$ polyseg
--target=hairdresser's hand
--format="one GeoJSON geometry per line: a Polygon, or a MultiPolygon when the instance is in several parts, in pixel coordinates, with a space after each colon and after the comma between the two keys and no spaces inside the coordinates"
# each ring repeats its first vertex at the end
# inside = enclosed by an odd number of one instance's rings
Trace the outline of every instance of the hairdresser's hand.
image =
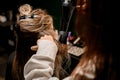
{"type": "MultiPolygon", "coordinates": [[[[37,43],[41,41],[39,40],[47,40],[54,41],[52,36],[48,35],[44,35],[44,36],[37,40],[37,43]]],[[[35,46],[31,46],[31,50],[36,51],[37,51],[38,47],[36,44],[35,46]]]]}
{"type": "Polygon", "coordinates": [[[47,40],[54,41],[52,36],[50,35],[45,35],[39,39],[38,40],[37,42],[41,40],[47,40]]]}

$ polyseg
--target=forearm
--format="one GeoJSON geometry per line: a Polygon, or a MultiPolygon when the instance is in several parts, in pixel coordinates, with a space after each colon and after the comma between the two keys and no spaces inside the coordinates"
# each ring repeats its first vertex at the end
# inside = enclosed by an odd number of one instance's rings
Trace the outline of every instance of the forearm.
{"type": "Polygon", "coordinates": [[[25,80],[40,79],[47,80],[53,75],[54,67],[54,63],[58,49],[55,43],[51,41],[46,40],[42,40],[38,45],[39,47],[36,53],[36,54],[33,55],[25,65],[24,70],[24,74],[25,80]]]}

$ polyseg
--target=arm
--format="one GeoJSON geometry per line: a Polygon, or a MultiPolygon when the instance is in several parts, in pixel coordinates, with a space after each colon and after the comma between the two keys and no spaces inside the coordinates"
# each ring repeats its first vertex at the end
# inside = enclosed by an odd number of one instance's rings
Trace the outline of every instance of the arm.
{"type": "Polygon", "coordinates": [[[24,68],[24,74],[25,80],[34,80],[32,79],[38,80],[42,80],[40,79],[44,80],[48,80],[53,74],[54,68],[54,63],[58,49],[57,46],[53,41],[52,37],[50,36],[43,36],[45,37],[40,37],[42,38],[38,40],[37,43],[38,48],[36,54],[33,55],[28,61],[25,65],[24,68]]]}

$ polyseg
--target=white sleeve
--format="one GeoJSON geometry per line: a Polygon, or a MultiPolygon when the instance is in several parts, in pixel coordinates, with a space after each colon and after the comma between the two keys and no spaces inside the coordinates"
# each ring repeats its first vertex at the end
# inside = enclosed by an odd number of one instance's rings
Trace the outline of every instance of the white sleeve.
{"type": "Polygon", "coordinates": [[[25,80],[48,80],[53,75],[54,67],[54,63],[58,49],[56,44],[54,42],[47,40],[40,40],[40,42],[38,44],[38,49],[36,53],[36,54],[33,55],[28,61],[25,65],[24,68],[24,76],[25,80]]]}

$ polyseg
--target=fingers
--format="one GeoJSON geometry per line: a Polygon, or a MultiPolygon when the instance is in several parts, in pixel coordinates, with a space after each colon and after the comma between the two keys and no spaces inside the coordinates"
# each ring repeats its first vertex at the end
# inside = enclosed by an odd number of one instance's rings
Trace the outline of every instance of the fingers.
{"type": "Polygon", "coordinates": [[[37,45],[33,45],[35,46],[31,46],[31,50],[33,51],[37,51],[38,47],[37,45]]]}
{"type": "Polygon", "coordinates": [[[38,38],[38,42],[40,40],[47,40],[54,41],[52,36],[49,35],[45,35],[39,39],[38,38]]]}
{"type": "MultiPolygon", "coordinates": [[[[44,35],[44,36],[37,40],[37,43],[41,42],[39,41],[42,40],[47,40],[54,41],[52,36],[48,35],[44,35]]],[[[37,51],[38,47],[37,45],[33,45],[35,46],[31,46],[31,50],[33,51],[37,51]]]]}

